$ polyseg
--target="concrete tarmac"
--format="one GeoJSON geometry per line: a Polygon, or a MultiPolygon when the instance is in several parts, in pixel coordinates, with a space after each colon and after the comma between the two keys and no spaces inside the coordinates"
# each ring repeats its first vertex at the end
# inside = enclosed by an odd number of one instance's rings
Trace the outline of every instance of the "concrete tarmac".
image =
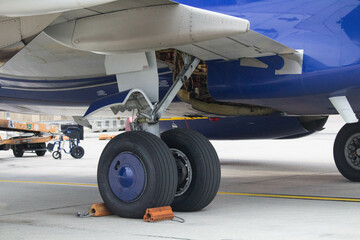
{"type": "Polygon", "coordinates": [[[81,144],[86,150],[84,158],[77,160],[68,155],[63,156],[62,160],[54,160],[48,152],[43,158],[26,152],[23,158],[14,158],[11,151],[0,153],[0,240],[21,239],[360,239],[358,228],[360,215],[360,192],[360,183],[352,183],[341,176],[334,164],[332,154],[332,146],[336,135],[343,122],[339,117],[330,118],[326,130],[305,138],[289,140],[212,141],[219,155],[222,166],[222,178],[220,191],[212,204],[202,211],[191,213],[176,212],[175,215],[185,219],[185,223],[170,221],[155,223],[146,223],[141,220],[120,218],[116,216],[81,218],[76,217],[76,212],[87,212],[91,204],[102,201],[96,186],[96,177],[97,163],[102,150],[108,141],[100,141],[95,138],[87,138],[81,144]]]}

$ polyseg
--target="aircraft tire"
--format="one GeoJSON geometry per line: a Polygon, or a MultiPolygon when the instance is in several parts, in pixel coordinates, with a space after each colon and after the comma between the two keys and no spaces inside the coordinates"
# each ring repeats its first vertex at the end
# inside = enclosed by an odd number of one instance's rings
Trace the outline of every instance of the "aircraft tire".
{"type": "Polygon", "coordinates": [[[70,153],[73,158],[77,159],[81,159],[83,157],[85,153],[84,149],[80,146],[74,146],[76,147],[72,148],[70,153]]]}
{"type": "Polygon", "coordinates": [[[333,152],[335,163],[338,169],[343,176],[348,179],[352,181],[359,182],[360,180],[360,123],[353,123],[344,125],[337,135],[335,141],[334,145],[333,152]]]}
{"type": "Polygon", "coordinates": [[[175,198],[171,206],[176,211],[188,212],[201,210],[210,204],[215,197],[218,191],[220,183],[221,175],[220,163],[216,152],[209,140],[199,133],[195,131],[187,129],[173,129],[163,133],[161,137],[171,150],[177,162],[178,174],[179,181],[175,198]]]}
{"type": "Polygon", "coordinates": [[[132,218],[142,218],[147,208],[151,208],[163,206],[169,206],[173,201],[176,190],[177,182],[177,173],[175,161],[170,150],[162,140],[154,135],[146,132],[133,131],[121,134],[112,139],[105,147],[100,158],[98,169],[98,184],[100,193],[105,204],[111,212],[121,217],[132,218]]]}

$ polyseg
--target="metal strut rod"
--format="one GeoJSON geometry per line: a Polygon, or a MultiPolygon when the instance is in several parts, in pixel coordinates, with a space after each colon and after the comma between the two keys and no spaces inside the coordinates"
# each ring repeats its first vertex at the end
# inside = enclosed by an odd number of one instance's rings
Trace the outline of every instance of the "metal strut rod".
{"type": "Polygon", "coordinates": [[[176,78],[176,79],[174,83],[169,90],[160,103],[156,105],[154,109],[151,114],[152,121],[156,123],[169,106],[181,88],[184,82],[188,80],[188,79],[192,74],[195,70],[200,62],[200,59],[196,58],[194,58],[191,56],[187,54],[183,54],[184,66],[181,71],[176,78]]]}

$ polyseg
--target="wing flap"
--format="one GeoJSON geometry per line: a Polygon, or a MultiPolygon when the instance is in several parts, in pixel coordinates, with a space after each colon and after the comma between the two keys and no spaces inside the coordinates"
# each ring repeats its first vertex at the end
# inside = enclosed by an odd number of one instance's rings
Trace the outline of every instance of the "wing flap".
{"type": "Polygon", "coordinates": [[[282,44],[256,32],[250,30],[248,32],[236,35],[230,37],[222,38],[201,42],[175,47],[177,49],[197,57],[203,60],[213,60],[217,59],[232,60],[242,58],[251,58],[275,55],[278,54],[288,54],[296,52],[295,50],[287,46],[282,44]]]}

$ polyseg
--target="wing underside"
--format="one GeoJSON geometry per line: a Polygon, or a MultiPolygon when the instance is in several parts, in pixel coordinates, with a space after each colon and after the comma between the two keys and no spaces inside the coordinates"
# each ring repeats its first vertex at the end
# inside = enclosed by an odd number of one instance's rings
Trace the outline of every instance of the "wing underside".
{"type": "MultiPolygon", "coordinates": [[[[249,29],[249,23],[246,19],[242,19],[186,6],[167,0],[121,0],[88,8],[69,11],[61,14],[57,14],[17,18],[0,17],[0,67],[13,57],[46,27],[45,32],[56,41],[69,48],[77,51],[101,53],[101,55],[152,51],[170,48],[174,48],[204,60],[214,60],[219,59],[226,60],[243,59],[295,53],[295,50],[249,29]]],[[[33,47],[26,54],[31,54],[33,47]]]]}
{"type": "MultiPolygon", "coordinates": [[[[203,60],[212,60],[219,59],[230,60],[242,58],[253,58],[281,54],[290,54],[296,52],[295,50],[289,47],[271,39],[254,31],[248,30],[237,34],[233,34],[229,33],[228,36],[218,37],[203,41],[194,41],[190,43],[181,45],[174,43],[173,45],[165,47],[177,49],[195,56],[203,60]]],[[[122,0],[94,7],[67,12],[62,14],[52,25],[55,25],[80,19],[102,15],[105,16],[111,13],[121,12],[124,16],[128,11],[132,10],[149,8],[169,6],[175,7],[177,5],[182,5],[173,1],[165,0],[154,0],[150,1],[140,0],[122,0]]],[[[137,19],[143,20],[141,17],[141,12],[137,11],[137,19]]],[[[217,13],[208,12],[207,18],[217,13]]],[[[214,22],[209,21],[208,25],[217,26],[214,22]]],[[[159,15],[155,15],[154,18],[159,18],[159,15]]],[[[182,25],[187,25],[184,21],[182,25]]],[[[148,22],[152,22],[149,18],[148,22]]],[[[222,19],[214,19],[219,21],[222,19]]],[[[134,24],[130,22],[129,25],[134,24]]]]}

